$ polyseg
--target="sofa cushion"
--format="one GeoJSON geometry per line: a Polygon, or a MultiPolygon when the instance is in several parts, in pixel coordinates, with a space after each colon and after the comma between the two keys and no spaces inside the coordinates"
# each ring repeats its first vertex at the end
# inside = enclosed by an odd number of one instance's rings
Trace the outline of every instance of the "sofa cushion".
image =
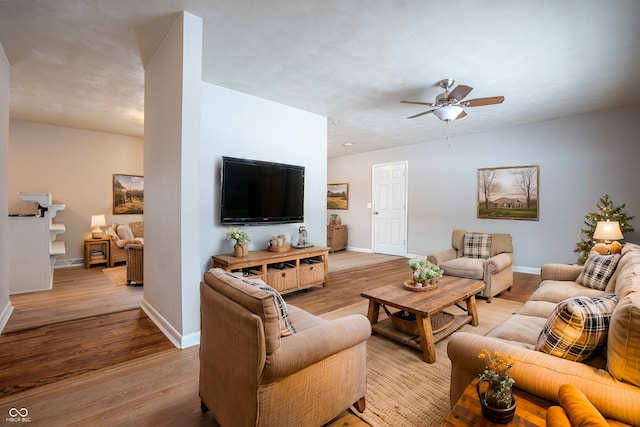
{"type": "Polygon", "coordinates": [[[483,259],[475,258],[463,258],[457,258],[441,263],[440,266],[444,271],[445,276],[446,275],[482,280],[483,278],[483,270],[485,261],[483,259]]]}
{"type": "Polygon", "coordinates": [[[617,296],[612,296],[598,298],[578,297],[568,299],[559,303],[547,321],[538,338],[535,349],[552,355],[570,360],[581,361],[588,359],[605,345],[609,326],[609,322],[617,302],[617,296]]]}
{"type": "Polygon", "coordinates": [[[463,248],[463,257],[472,258],[488,259],[491,255],[491,235],[486,233],[468,233],[464,235],[463,248]]]}
{"type": "Polygon", "coordinates": [[[606,296],[610,293],[596,289],[588,288],[573,281],[557,280],[544,280],[539,286],[537,290],[533,293],[529,299],[529,301],[546,301],[556,303],[556,304],[569,298],[583,296],[591,298],[602,297],[606,296]]]}
{"type": "Polygon", "coordinates": [[[607,284],[614,272],[620,256],[618,254],[610,255],[602,255],[596,252],[591,252],[586,261],[583,269],[576,280],[576,282],[584,286],[600,290],[605,290],[607,284]]]}
{"type": "Polygon", "coordinates": [[[516,345],[533,350],[536,344],[536,339],[540,333],[546,322],[546,318],[526,315],[516,313],[511,316],[505,321],[488,333],[487,336],[509,341],[516,345]]]}
{"type": "Polygon", "coordinates": [[[632,292],[620,300],[616,307],[610,320],[609,336],[607,342],[607,369],[611,375],[618,379],[635,385],[640,386],[640,341],[640,292],[632,292]]]}

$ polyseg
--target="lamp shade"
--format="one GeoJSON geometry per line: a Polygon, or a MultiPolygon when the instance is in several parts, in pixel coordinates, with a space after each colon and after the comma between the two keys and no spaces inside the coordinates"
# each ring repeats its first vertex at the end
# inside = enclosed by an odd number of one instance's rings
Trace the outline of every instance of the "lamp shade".
{"type": "Polygon", "coordinates": [[[107,225],[105,215],[92,215],[91,220],[91,228],[102,227],[106,227],[107,225]]]}
{"type": "Polygon", "coordinates": [[[105,215],[92,215],[91,220],[91,230],[92,238],[97,239],[102,238],[104,235],[101,227],[106,227],[107,225],[105,215]]]}
{"type": "Polygon", "coordinates": [[[455,120],[464,110],[460,106],[452,105],[447,105],[437,109],[433,112],[440,120],[447,121],[455,120]]]}
{"type": "Polygon", "coordinates": [[[623,239],[623,235],[618,221],[598,221],[593,236],[594,239],[599,240],[616,240],[623,239]]]}

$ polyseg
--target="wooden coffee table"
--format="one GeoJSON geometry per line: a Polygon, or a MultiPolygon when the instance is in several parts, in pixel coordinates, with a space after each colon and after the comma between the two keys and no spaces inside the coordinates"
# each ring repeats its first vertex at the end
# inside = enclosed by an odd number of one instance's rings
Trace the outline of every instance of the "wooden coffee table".
{"type": "MultiPolygon", "coordinates": [[[[496,425],[482,415],[481,404],[478,397],[476,387],[478,379],[475,379],[465,390],[463,394],[440,427],[492,426],[496,425]]],[[[516,412],[512,421],[507,424],[510,426],[535,426],[546,427],[546,415],[548,408],[554,404],[545,400],[514,387],[512,390],[517,402],[516,412]]]]}
{"type": "Polygon", "coordinates": [[[423,358],[425,362],[434,363],[436,359],[435,344],[445,338],[465,324],[470,323],[474,326],[478,326],[478,320],[475,295],[483,290],[485,285],[482,281],[448,276],[442,276],[436,289],[420,292],[406,290],[403,283],[391,284],[361,293],[361,295],[369,300],[368,317],[372,325],[373,331],[390,338],[409,345],[423,352],[423,358]],[[393,327],[390,318],[378,322],[379,312],[382,305],[399,309],[414,314],[419,332],[419,336],[414,336],[400,331],[393,327]],[[432,317],[434,318],[446,308],[464,301],[466,302],[466,314],[452,316],[453,320],[445,327],[435,331],[432,325],[432,317]]]}

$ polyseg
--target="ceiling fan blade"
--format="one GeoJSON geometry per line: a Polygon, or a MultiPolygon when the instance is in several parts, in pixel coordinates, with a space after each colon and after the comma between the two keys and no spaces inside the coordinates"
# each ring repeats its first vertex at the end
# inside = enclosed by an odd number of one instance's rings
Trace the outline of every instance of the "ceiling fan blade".
{"type": "Polygon", "coordinates": [[[467,117],[467,113],[463,110],[456,118],[456,120],[458,120],[465,117],[466,115],[467,117]]]}
{"type": "Polygon", "coordinates": [[[473,89],[474,88],[464,85],[458,85],[449,93],[448,100],[455,99],[459,101],[465,98],[473,89]]]}
{"type": "Polygon", "coordinates": [[[410,119],[418,117],[429,113],[431,113],[436,110],[435,109],[431,109],[433,110],[430,110],[420,113],[417,114],[409,117],[406,118],[409,119],[410,119]]]}
{"type": "Polygon", "coordinates": [[[436,104],[428,102],[423,102],[407,101],[403,101],[405,100],[399,102],[404,103],[421,105],[425,105],[435,107],[436,105],[436,104]]]}
{"type": "Polygon", "coordinates": [[[504,96],[496,96],[494,97],[490,97],[473,99],[465,101],[462,104],[463,106],[470,107],[490,105],[503,103],[504,99],[504,96]]]}

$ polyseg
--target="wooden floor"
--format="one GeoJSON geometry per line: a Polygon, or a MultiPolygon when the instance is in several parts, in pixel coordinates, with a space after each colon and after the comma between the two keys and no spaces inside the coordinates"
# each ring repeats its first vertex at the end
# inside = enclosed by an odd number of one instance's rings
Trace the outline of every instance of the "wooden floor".
{"type": "MultiPolygon", "coordinates": [[[[122,287],[110,291],[118,303],[94,316],[88,316],[86,311],[80,311],[79,319],[72,319],[72,309],[59,309],[56,292],[30,294],[10,297],[15,307],[14,316],[21,320],[13,325],[14,331],[3,333],[0,337],[0,408],[21,405],[28,408],[36,425],[113,425],[131,424],[133,417],[120,423],[113,412],[135,404],[137,425],[173,425],[179,420],[180,425],[216,425],[214,421],[200,413],[197,392],[197,347],[180,351],[172,345],[139,308],[129,308],[128,304],[140,307],[141,288],[122,287]],[[69,408],[75,408],[76,401],[71,399],[81,399],[87,403],[81,412],[72,411],[77,420],[70,422],[69,408]],[[37,317],[40,322],[49,315],[52,320],[50,325],[29,327],[29,317],[37,317]],[[134,390],[137,395],[127,395],[134,390]],[[173,396],[173,403],[166,400],[173,396]]],[[[360,293],[364,290],[407,278],[407,261],[404,257],[395,260],[371,258],[375,269],[358,259],[357,263],[349,264],[348,253],[335,254],[340,260],[341,269],[330,273],[330,286],[300,292],[286,296],[287,302],[315,314],[320,314],[361,301],[360,293]]],[[[68,306],[105,306],[104,291],[112,285],[103,273],[96,269],[70,268],[57,270],[54,276],[54,289],[68,306]]],[[[499,297],[524,302],[539,283],[539,276],[515,273],[513,290],[499,297]]],[[[330,426],[363,426],[367,425],[349,413],[345,413],[330,426]]]]}

